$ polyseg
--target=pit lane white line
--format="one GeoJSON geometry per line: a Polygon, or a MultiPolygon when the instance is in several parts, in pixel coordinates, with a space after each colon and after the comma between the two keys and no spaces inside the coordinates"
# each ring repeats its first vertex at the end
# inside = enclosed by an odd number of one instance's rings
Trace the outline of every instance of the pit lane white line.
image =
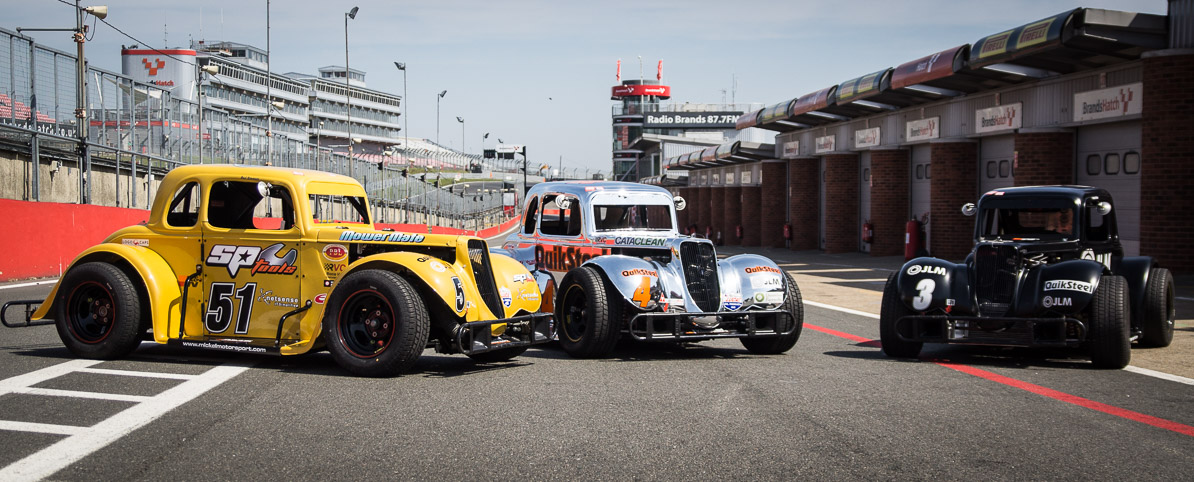
{"type": "MultiPolygon", "coordinates": [[[[1129,365],[1123,370],[1143,375],[1189,385],[1194,385],[1194,379],[1129,365]]],[[[807,300],[803,300],[804,304],[837,311],[873,319],[879,319],[879,315],[823,303],[807,300]]]]}
{"type": "Polygon", "coordinates": [[[0,290],[26,287],[37,286],[56,283],[59,280],[56,278],[54,279],[46,280],[34,282],[21,283],[17,284],[0,286],[0,290]]]}
{"type": "MultiPolygon", "coordinates": [[[[84,427],[12,421],[0,421],[0,430],[12,430],[67,435],[69,436],[43,449],[0,469],[0,481],[39,480],[50,476],[73,463],[102,448],[247,370],[247,366],[226,364],[215,367],[200,375],[188,376],[187,380],[176,386],[144,400],[90,427],[84,427]]],[[[73,372],[83,371],[127,375],[180,379],[180,375],[118,370],[105,370],[88,368],[101,362],[94,360],[73,360],[64,363],[0,381],[0,395],[27,390],[33,385],[73,372]]]]}

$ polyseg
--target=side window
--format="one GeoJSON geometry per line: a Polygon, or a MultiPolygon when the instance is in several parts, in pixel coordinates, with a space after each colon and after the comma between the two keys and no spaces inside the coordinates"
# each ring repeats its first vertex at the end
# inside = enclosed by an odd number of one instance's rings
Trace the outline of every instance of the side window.
{"type": "Polygon", "coordinates": [[[175,227],[189,227],[193,226],[197,223],[200,203],[198,184],[197,182],[191,182],[179,188],[172,199],[166,219],[166,224],[175,227]]]}
{"type": "Polygon", "coordinates": [[[538,197],[533,197],[529,203],[525,215],[524,234],[533,234],[537,219],[538,219],[538,197]]]}
{"type": "Polygon", "coordinates": [[[1108,227],[1108,216],[1101,215],[1096,208],[1086,208],[1088,219],[1088,227],[1086,235],[1087,241],[1095,242],[1108,241],[1110,237],[1110,233],[1108,227]]]}
{"type": "Polygon", "coordinates": [[[207,222],[213,227],[235,229],[283,230],[292,228],[294,224],[293,200],[285,187],[258,182],[236,181],[219,181],[212,185],[209,194],[209,204],[207,208],[207,222]]]}
{"type": "Polygon", "coordinates": [[[581,225],[580,204],[575,196],[565,196],[572,202],[568,209],[560,209],[555,203],[556,195],[547,195],[542,198],[542,214],[540,222],[540,230],[542,234],[557,236],[579,236],[581,232],[581,225]]]}

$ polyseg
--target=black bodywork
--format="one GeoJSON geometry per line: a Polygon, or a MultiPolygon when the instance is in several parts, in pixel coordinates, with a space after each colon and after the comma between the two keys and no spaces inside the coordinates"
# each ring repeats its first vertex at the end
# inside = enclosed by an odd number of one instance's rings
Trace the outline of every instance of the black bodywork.
{"type": "Polygon", "coordinates": [[[1119,240],[1111,194],[1102,189],[1082,186],[1034,186],[990,191],[981,197],[977,207],[973,250],[961,264],[925,256],[908,261],[895,276],[896,290],[908,313],[895,321],[895,333],[902,341],[1007,346],[1078,346],[1087,340],[1090,328],[1086,312],[1103,275],[1119,275],[1127,280],[1131,311],[1130,334],[1134,340],[1140,333],[1145,288],[1154,260],[1146,256],[1125,257],[1119,240]]]}

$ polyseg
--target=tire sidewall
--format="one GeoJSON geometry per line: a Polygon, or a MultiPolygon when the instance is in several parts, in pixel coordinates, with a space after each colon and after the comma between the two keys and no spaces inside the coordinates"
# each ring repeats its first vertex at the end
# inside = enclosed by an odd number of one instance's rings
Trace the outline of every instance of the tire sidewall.
{"type": "Polygon", "coordinates": [[[77,356],[92,359],[116,359],[124,357],[138,346],[141,328],[142,300],[131,280],[124,272],[111,264],[100,262],[88,262],[70,269],[63,278],[55,303],[55,326],[60,338],[68,349],[77,356]],[[80,288],[90,284],[98,285],[110,298],[115,312],[112,316],[112,325],[104,335],[96,340],[85,340],[77,334],[71,311],[76,304],[75,296],[80,288]]]}
{"type": "Polygon", "coordinates": [[[346,275],[331,296],[323,321],[323,336],[326,346],[338,364],[353,374],[364,376],[381,377],[396,375],[413,365],[425,346],[429,327],[429,317],[422,302],[409,282],[394,273],[380,270],[363,270],[346,275]],[[387,302],[390,309],[393,326],[388,343],[381,351],[371,356],[363,357],[346,347],[342,331],[345,304],[354,296],[365,292],[375,292],[387,302]]]}

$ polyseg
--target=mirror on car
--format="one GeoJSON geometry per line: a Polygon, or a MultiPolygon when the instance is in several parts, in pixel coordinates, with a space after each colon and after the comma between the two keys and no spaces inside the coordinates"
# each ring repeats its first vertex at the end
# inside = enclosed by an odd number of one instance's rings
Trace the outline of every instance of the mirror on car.
{"type": "Polygon", "coordinates": [[[961,210],[964,215],[969,217],[974,215],[977,211],[976,207],[974,203],[967,203],[962,206],[961,210]]]}
{"type": "Polygon", "coordinates": [[[571,204],[571,200],[565,196],[557,196],[554,201],[557,206],[561,209],[568,210],[571,204]]]}
{"type": "Polygon", "coordinates": [[[257,184],[257,190],[263,199],[264,198],[269,197],[271,185],[268,183],[260,180],[257,184]]]}
{"type": "Polygon", "coordinates": [[[686,206],[686,202],[684,198],[680,196],[673,196],[673,202],[675,206],[675,211],[680,211],[684,210],[686,206]]]}
{"type": "Polygon", "coordinates": [[[1101,215],[1107,215],[1112,211],[1112,207],[1110,203],[1105,201],[1097,203],[1097,212],[1101,215]]]}

